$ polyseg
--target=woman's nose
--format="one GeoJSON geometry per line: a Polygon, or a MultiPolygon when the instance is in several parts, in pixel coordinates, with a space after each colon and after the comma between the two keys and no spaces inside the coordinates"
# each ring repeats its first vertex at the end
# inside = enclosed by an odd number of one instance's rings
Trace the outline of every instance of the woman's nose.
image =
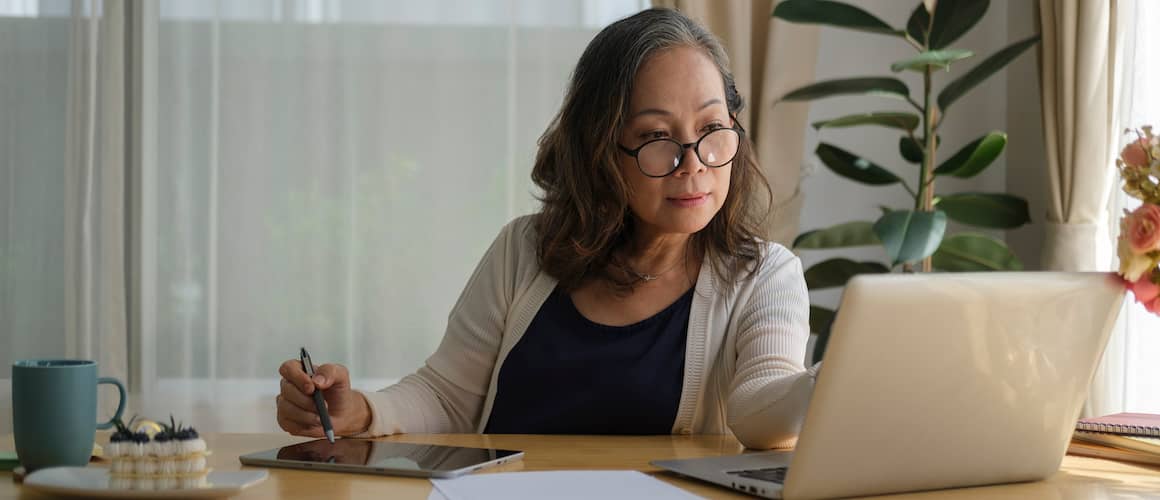
{"type": "Polygon", "coordinates": [[[695,146],[691,145],[683,148],[676,172],[675,170],[674,175],[680,175],[683,173],[690,175],[701,171],[707,168],[700,160],[695,150],[695,146]]]}

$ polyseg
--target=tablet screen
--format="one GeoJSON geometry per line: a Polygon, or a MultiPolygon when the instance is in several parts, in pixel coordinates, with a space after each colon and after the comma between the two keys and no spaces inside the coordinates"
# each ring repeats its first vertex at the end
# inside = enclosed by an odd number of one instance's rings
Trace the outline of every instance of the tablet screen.
{"type": "Polygon", "coordinates": [[[321,463],[401,470],[428,471],[451,471],[519,454],[519,451],[405,443],[355,439],[339,439],[333,445],[324,439],[320,439],[251,455],[255,458],[314,463],[321,463]]]}

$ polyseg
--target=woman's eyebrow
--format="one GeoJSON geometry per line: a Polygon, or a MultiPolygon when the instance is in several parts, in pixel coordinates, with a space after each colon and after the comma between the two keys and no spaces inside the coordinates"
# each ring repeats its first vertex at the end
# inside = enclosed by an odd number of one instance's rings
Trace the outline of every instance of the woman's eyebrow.
{"type": "MultiPolygon", "coordinates": [[[[656,108],[646,108],[635,113],[628,118],[631,120],[643,115],[653,115],[670,116],[673,114],[667,110],[656,108]]],[[[715,104],[723,104],[722,100],[718,98],[712,98],[701,105],[698,111],[700,111],[715,104]]]]}
{"type": "Polygon", "coordinates": [[[634,119],[643,115],[655,115],[670,116],[673,114],[666,110],[661,109],[657,108],[647,108],[637,112],[630,116],[630,120],[634,119]]]}

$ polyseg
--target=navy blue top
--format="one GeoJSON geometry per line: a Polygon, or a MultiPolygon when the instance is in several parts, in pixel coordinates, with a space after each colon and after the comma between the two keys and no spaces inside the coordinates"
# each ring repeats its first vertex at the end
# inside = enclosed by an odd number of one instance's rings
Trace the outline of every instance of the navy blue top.
{"type": "Polygon", "coordinates": [[[499,375],[497,391],[485,433],[558,434],[671,434],[683,388],[687,328],[693,294],[692,288],[664,310],[649,318],[628,326],[607,326],[590,321],[578,311],[568,293],[556,289],[543,304],[523,336],[506,358],[499,375]]]}

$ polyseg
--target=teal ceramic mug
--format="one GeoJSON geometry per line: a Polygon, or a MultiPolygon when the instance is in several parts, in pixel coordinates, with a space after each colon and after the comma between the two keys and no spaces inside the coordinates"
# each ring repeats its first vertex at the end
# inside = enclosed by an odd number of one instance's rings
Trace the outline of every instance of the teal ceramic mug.
{"type": "Polygon", "coordinates": [[[113,426],[113,420],[120,419],[126,399],[126,392],[122,383],[114,378],[97,376],[97,362],[85,360],[20,360],[12,365],[12,392],[14,437],[18,458],[27,471],[56,466],[84,466],[89,460],[94,441],[96,429],[107,429],[113,426]],[[108,422],[96,423],[97,384],[111,384],[117,387],[120,397],[114,417],[108,422]]]}

